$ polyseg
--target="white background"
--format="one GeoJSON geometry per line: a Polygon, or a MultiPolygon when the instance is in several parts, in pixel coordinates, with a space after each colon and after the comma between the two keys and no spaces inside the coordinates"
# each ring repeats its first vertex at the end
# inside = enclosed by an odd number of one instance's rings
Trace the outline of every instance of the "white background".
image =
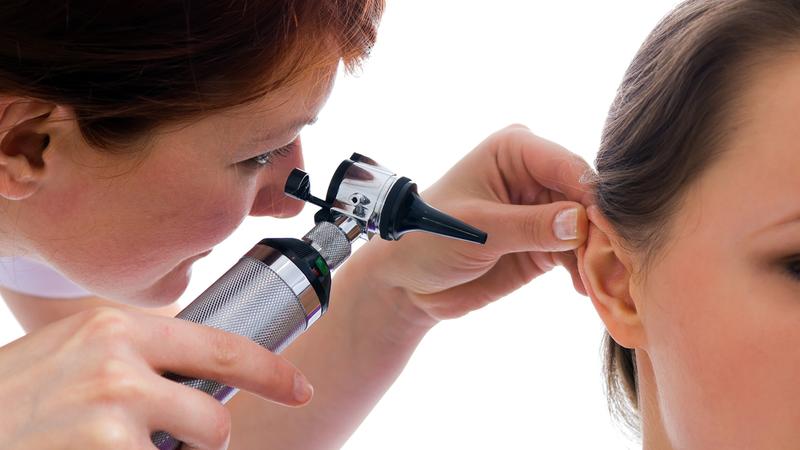
{"type": "MultiPolygon", "coordinates": [[[[358,77],[341,77],[318,123],[303,133],[307,171],[311,174],[313,193],[322,197],[336,165],[356,150],[418,183],[423,190],[490,133],[513,122],[525,123],[535,132],[593,160],[606,112],[626,67],[648,32],[676,2],[672,0],[560,1],[498,0],[390,0],[373,54],[358,77]]],[[[589,301],[573,291],[567,273],[559,268],[496,303],[460,319],[440,324],[426,337],[396,383],[346,445],[345,450],[380,449],[607,449],[637,448],[637,444],[626,439],[609,418],[603,393],[599,346],[603,328],[589,301]]],[[[187,304],[262,237],[299,237],[313,225],[311,206],[291,220],[250,218],[208,257],[194,265],[194,279],[180,302],[187,304]]],[[[5,308],[0,313],[0,343],[21,336],[21,331],[5,308]]]]}

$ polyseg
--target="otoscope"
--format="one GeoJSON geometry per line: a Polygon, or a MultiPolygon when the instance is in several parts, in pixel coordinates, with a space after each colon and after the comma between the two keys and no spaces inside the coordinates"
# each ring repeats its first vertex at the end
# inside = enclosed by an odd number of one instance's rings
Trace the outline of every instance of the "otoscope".
{"type": "MultiPolygon", "coordinates": [[[[322,208],[314,215],[316,225],[300,239],[288,238],[263,239],[196,299],[175,317],[245,336],[276,354],[282,351],[327,311],[331,289],[331,273],[351,255],[351,244],[358,238],[369,240],[377,234],[384,240],[394,241],[411,231],[423,231],[464,241],[486,244],[487,234],[428,205],[419,197],[416,184],[406,177],[400,177],[368,157],[355,153],[349,159],[342,162],[334,173],[324,200],[311,195],[309,176],[301,169],[294,169],[288,177],[284,190],[287,195],[313,204],[322,208]]],[[[206,392],[224,404],[239,390],[212,380],[193,379],[169,373],[165,377],[206,392]]],[[[151,439],[158,449],[179,449],[181,442],[160,430],[152,434],[151,439]]]]}

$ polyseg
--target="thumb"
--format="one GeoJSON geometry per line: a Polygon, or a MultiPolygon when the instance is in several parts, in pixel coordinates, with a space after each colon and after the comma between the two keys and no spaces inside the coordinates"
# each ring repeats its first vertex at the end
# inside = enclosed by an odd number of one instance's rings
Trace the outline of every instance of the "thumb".
{"type": "Polygon", "coordinates": [[[580,203],[563,201],[539,205],[525,205],[493,204],[492,225],[488,227],[487,247],[500,254],[533,251],[555,252],[572,250],[582,245],[586,238],[588,226],[585,208],[580,203]]]}

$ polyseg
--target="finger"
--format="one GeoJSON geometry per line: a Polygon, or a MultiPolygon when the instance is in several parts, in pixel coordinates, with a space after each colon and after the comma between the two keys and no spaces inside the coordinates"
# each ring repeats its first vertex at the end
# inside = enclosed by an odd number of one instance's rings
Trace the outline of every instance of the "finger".
{"type": "Polygon", "coordinates": [[[504,256],[488,271],[480,277],[469,282],[432,294],[423,295],[423,301],[432,306],[431,314],[440,320],[455,318],[468,312],[479,309],[527,284],[540,275],[552,269],[555,265],[553,260],[547,254],[515,253],[504,256]]]}
{"type": "Polygon", "coordinates": [[[147,364],[157,371],[170,372],[188,377],[213,380],[251,392],[266,399],[291,406],[297,406],[307,403],[313,394],[313,389],[301,372],[284,358],[273,353],[244,337],[187,321],[163,317],[151,317],[151,320],[141,321],[148,329],[139,334],[138,344],[147,364]]]}
{"type": "Polygon", "coordinates": [[[13,442],[3,442],[3,450],[11,450],[53,449],[64,450],[110,449],[152,448],[152,443],[143,441],[141,430],[137,425],[120,413],[106,411],[102,413],[77,409],[67,414],[62,414],[59,420],[35,421],[36,432],[24,433],[20,436],[14,436],[13,442]]]}
{"type": "Polygon", "coordinates": [[[174,438],[184,443],[183,448],[187,450],[218,450],[227,448],[230,436],[231,426],[231,417],[227,409],[215,399],[202,391],[180,384],[172,382],[155,374],[151,374],[151,384],[154,397],[149,400],[149,415],[146,420],[148,436],[155,432],[167,432],[174,438]]]}
{"type": "Polygon", "coordinates": [[[577,262],[577,257],[573,251],[558,253],[554,258],[560,265],[567,269],[571,277],[575,290],[586,297],[587,293],[579,273],[577,262]]]}
{"type": "Polygon", "coordinates": [[[488,232],[486,248],[499,255],[516,252],[539,251],[558,252],[572,250],[582,245],[586,238],[588,227],[585,209],[581,204],[570,202],[558,202],[540,205],[512,205],[485,202],[478,207],[480,212],[475,214],[476,226],[488,232]]]}
{"type": "Polygon", "coordinates": [[[533,134],[525,128],[516,126],[504,129],[499,133],[509,137],[507,144],[520,146],[524,167],[528,168],[532,177],[542,185],[552,190],[565,194],[568,199],[587,205],[594,204],[593,189],[588,182],[594,173],[589,164],[580,157],[557,144],[533,134]]]}

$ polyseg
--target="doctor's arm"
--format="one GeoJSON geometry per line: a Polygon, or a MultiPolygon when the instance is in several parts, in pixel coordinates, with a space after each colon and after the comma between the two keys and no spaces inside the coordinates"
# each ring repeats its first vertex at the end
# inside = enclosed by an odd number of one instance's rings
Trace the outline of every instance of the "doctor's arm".
{"type": "MultiPolygon", "coordinates": [[[[584,206],[592,202],[591,192],[579,182],[590,169],[583,160],[561,147],[536,136],[523,126],[511,126],[490,136],[421,195],[427,203],[488,233],[489,238],[484,246],[412,232],[396,243],[373,239],[361,247],[334,275],[329,312],[283,353],[315,385],[315,396],[307,406],[296,408],[280,406],[243,392],[228,403],[232,418],[231,449],[335,449],[341,447],[399,375],[422,338],[439,321],[465,315],[512,292],[558,265],[566,267],[578,292],[584,292],[573,251],[585,242],[588,226],[584,206]]],[[[40,311],[32,316],[47,315],[40,311]]]]}

